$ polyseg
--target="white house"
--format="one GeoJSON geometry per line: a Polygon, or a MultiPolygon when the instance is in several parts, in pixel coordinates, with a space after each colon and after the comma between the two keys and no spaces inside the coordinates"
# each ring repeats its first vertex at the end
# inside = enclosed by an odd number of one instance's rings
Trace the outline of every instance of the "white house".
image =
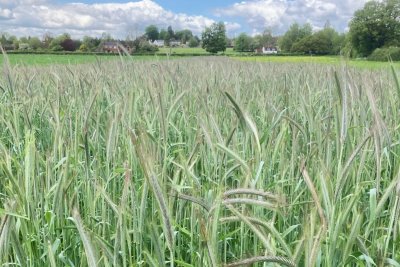
{"type": "Polygon", "coordinates": [[[180,46],[181,44],[181,42],[179,41],[170,41],[170,45],[171,47],[180,46]]]}
{"type": "Polygon", "coordinates": [[[264,46],[262,48],[258,48],[254,51],[257,53],[268,54],[277,54],[278,52],[278,51],[277,47],[264,46]]]}
{"type": "Polygon", "coordinates": [[[277,48],[275,47],[263,47],[262,52],[264,54],[277,54],[278,52],[277,48]]]}
{"type": "Polygon", "coordinates": [[[165,44],[164,40],[155,40],[151,43],[150,41],[151,44],[157,46],[157,47],[161,47],[165,46],[165,44]]]}

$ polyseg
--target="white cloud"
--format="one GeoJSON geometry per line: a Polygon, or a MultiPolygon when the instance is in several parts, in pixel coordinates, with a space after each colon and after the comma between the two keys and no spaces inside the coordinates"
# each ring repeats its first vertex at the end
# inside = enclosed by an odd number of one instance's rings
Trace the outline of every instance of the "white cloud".
{"type": "Polygon", "coordinates": [[[13,18],[13,14],[11,10],[6,8],[4,9],[0,8],[0,20],[5,19],[9,19],[13,18]]]}
{"type": "Polygon", "coordinates": [[[3,7],[14,7],[22,5],[28,5],[41,4],[47,2],[47,0],[0,0],[0,6],[3,7]]]}
{"type": "MultiPolygon", "coordinates": [[[[57,5],[45,0],[0,0],[0,6],[8,7],[0,10],[0,28],[10,33],[18,35],[34,34],[40,35],[47,31],[56,34],[67,32],[71,33],[74,37],[80,37],[87,34],[92,35],[98,35],[105,31],[116,37],[123,38],[128,34],[140,34],[147,25],[154,24],[161,28],[165,28],[170,25],[176,30],[186,28],[190,29],[196,34],[201,33],[205,27],[210,25],[215,21],[207,17],[199,15],[193,16],[181,13],[174,13],[165,9],[156,3],[150,0],[142,0],[137,2],[93,4],[76,3],[57,5]]],[[[227,23],[227,30],[236,30],[241,26],[237,23],[227,23]]]]}
{"type": "Polygon", "coordinates": [[[245,20],[253,31],[261,31],[266,28],[271,28],[277,33],[281,33],[287,30],[290,24],[295,22],[302,23],[311,23],[315,29],[321,28],[328,20],[337,30],[342,31],[346,30],[348,22],[351,18],[355,10],[361,8],[368,0],[252,0],[245,2],[240,2],[223,9],[219,9],[215,12],[217,16],[240,17],[245,20]]]}
{"type": "MultiPolygon", "coordinates": [[[[0,29],[15,35],[35,35],[40,36],[47,32],[58,34],[66,32],[77,38],[86,35],[100,36],[105,31],[120,39],[129,35],[134,36],[142,33],[145,27],[151,24],[156,24],[160,29],[171,25],[175,30],[189,28],[196,34],[200,34],[206,26],[211,24],[215,21],[207,15],[190,15],[182,13],[175,13],[164,8],[151,0],[140,0],[135,2],[119,3],[86,4],[76,0],[77,3],[63,4],[55,4],[57,0],[0,0],[0,29]]],[[[227,30],[232,36],[234,32],[245,31],[251,34],[261,32],[266,28],[271,28],[276,35],[285,32],[292,23],[311,23],[314,29],[319,29],[329,20],[332,26],[341,31],[346,30],[348,22],[355,11],[363,6],[367,0],[248,0],[218,9],[214,13],[219,19],[232,22],[226,23],[227,30]]]]}

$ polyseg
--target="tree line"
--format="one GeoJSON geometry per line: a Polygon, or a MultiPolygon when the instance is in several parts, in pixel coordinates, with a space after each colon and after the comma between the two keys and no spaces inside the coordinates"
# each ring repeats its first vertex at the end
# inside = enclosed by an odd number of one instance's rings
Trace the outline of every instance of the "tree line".
{"type": "MultiPolygon", "coordinates": [[[[253,52],[261,47],[274,47],[285,53],[328,55],[344,54],[354,57],[370,57],[385,58],[390,57],[400,60],[400,0],[385,0],[381,1],[368,1],[362,9],[356,11],[349,24],[349,31],[345,33],[339,33],[327,22],[322,29],[315,31],[310,24],[301,25],[297,23],[292,24],[282,36],[273,36],[272,31],[267,29],[260,34],[253,36],[243,33],[231,39],[227,37],[225,25],[222,21],[205,28],[200,37],[195,35],[188,29],[174,31],[171,26],[159,29],[156,25],[150,25],[145,28],[144,34],[132,39],[128,38],[122,42],[136,52],[154,52],[159,49],[154,45],[156,40],[162,40],[165,46],[177,44],[190,47],[201,47],[211,53],[224,52],[228,46],[232,46],[236,52],[253,52]]],[[[42,39],[35,37],[23,37],[19,38],[6,34],[0,35],[0,42],[3,48],[19,50],[70,51],[93,52],[99,51],[104,42],[117,41],[108,34],[104,34],[100,37],[94,37],[86,36],[81,39],[73,39],[66,33],[55,37],[49,34],[45,34],[42,39]]]]}
{"type": "Polygon", "coordinates": [[[127,37],[125,40],[114,38],[109,34],[105,33],[100,37],[85,36],[81,39],[73,39],[69,33],[65,33],[57,36],[47,33],[42,38],[29,36],[17,38],[17,37],[3,32],[0,36],[0,43],[4,49],[9,50],[51,51],[56,52],[62,51],[75,52],[73,51],[88,52],[101,52],[102,45],[107,42],[120,42],[138,52],[153,52],[158,49],[150,43],[158,39],[165,41],[165,45],[169,46],[171,42],[177,42],[190,47],[197,47],[200,43],[200,38],[196,36],[188,29],[180,30],[175,32],[170,25],[167,29],[161,29],[160,32],[155,25],[151,25],[145,28],[145,34],[132,38],[127,37]]]}
{"type": "Polygon", "coordinates": [[[370,1],[365,4],[363,8],[355,12],[349,24],[349,31],[346,33],[339,33],[327,22],[323,29],[314,32],[310,24],[299,25],[298,23],[292,24],[288,30],[281,36],[273,37],[270,31],[266,31],[262,34],[254,37],[249,36],[245,33],[240,34],[235,40],[234,50],[241,52],[255,51],[253,50],[260,46],[277,46],[282,52],[291,53],[326,55],[336,55],[341,54],[352,57],[368,57],[372,59],[382,60],[386,60],[391,57],[394,60],[400,60],[400,0],[385,0],[381,1],[370,1]]]}

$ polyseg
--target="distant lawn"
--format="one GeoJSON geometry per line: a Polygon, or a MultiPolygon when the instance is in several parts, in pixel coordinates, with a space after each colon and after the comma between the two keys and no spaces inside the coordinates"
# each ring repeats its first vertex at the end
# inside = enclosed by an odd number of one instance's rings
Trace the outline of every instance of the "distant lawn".
{"type": "MultiPolygon", "coordinates": [[[[73,54],[67,55],[45,54],[9,54],[8,57],[10,61],[11,65],[42,65],[63,64],[61,65],[70,64],[74,65],[76,64],[80,64],[96,62],[97,60],[101,61],[110,60],[115,60],[119,59],[119,55],[85,55],[73,54]]],[[[155,58],[160,59],[160,56],[151,56],[153,55],[145,56],[136,56],[134,55],[130,58],[133,60],[150,60],[155,58]]],[[[0,64],[2,64],[4,60],[4,56],[0,53],[0,64]]]]}
{"type": "MultiPolygon", "coordinates": [[[[378,69],[387,68],[391,65],[386,62],[377,62],[362,60],[343,60],[339,57],[335,56],[255,56],[241,56],[231,48],[228,48],[225,54],[236,60],[254,62],[267,62],[290,63],[316,63],[337,65],[341,63],[344,63],[355,67],[369,69],[378,69]]],[[[8,57],[12,65],[46,65],[59,64],[63,65],[68,64],[74,65],[77,64],[92,63],[97,61],[118,60],[120,56],[114,55],[86,55],[74,54],[66,55],[44,54],[9,54],[8,57]]],[[[141,55],[133,55],[128,59],[133,60],[144,60],[142,61],[165,59],[164,54],[170,52],[168,48],[161,48],[158,54],[145,56],[141,55]]],[[[171,48],[171,55],[178,54],[188,54],[189,57],[191,54],[210,55],[203,48],[171,48]]],[[[4,60],[4,56],[0,54],[0,66],[4,60]]],[[[400,68],[400,62],[394,63],[396,67],[400,68]]],[[[175,59],[179,57],[171,57],[175,59]]]]}
{"type": "MultiPolygon", "coordinates": [[[[159,48],[158,54],[164,54],[168,53],[173,54],[205,54],[203,55],[210,54],[205,49],[198,47],[193,48],[185,47],[175,47],[171,48],[165,47],[161,47],[163,48],[159,48]]],[[[233,51],[233,48],[227,48],[227,49],[225,52],[226,55],[234,54],[237,53],[233,51]]]]}
{"type": "MultiPolygon", "coordinates": [[[[314,63],[333,64],[335,65],[343,63],[352,66],[360,68],[373,69],[377,69],[386,68],[391,65],[387,62],[378,62],[363,60],[345,60],[337,56],[246,56],[242,57],[231,57],[235,59],[242,61],[265,62],[291,63],[314,63]]],[[[400,61],[393,64],[400,69],[400,61]]]]}

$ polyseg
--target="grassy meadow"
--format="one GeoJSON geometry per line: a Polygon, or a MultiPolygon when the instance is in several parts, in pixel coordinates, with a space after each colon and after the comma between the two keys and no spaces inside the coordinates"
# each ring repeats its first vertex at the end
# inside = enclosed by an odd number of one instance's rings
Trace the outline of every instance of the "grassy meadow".
{"type": "MultiPolygon", "coordinates": [[[[202,55],[202,54],[206,55],[209,54],[206,50],[200,47],[191,48],[189,47],[170,47],[172,48],[166,47],[161,47],[157,53],[160,54],[167,54],[165,53],[172,54],[198,54],[202,55]]],[[[227,48],[224,54],[229,55],[237,54],[238,53],[234,51],[233,48],[227,48]]]]}
{"type": "MultiPolygon", "coordinates": [[[[36,66],[41,65],[45,65],[49,66],[54,65],[70,65],[83,64],[96,63],[108,61],[113,60],[120,60],[120,55],[95,55],[73,54],[9,54],[7,57],[10,64],[14,66],[16,65],[25,66],[35,65],[36,66]]],[[[165,59],[166,57],[159,55],[140,55],[138,56],[133,56],[129,57],[129,60],[136,61],[143,61],[165,59]]],[[[0,54],[0,64],[3,64],[4,60],[4,56],[0,54]]]]}
{"type": "MultiPolygon", "coordinates": [[[[117,55],[91,55],[69,54],[62,55],[52,54],[8,54],[8,60],[11,65],[27,66],[52,65],[67,65],[86,64],[102,62],[112,60],[116,60],[120,61],[120,57],[117,55]]],[[[337,66],[341,65],[344,61],[341,57],[337,56],[276,56],[272,55],[268,56],[244,56],[239,53],[236,53],[229,47],[225,54],[225,55],[236,60],[251,62],[284,63],[309,64],[309,63],[316,64],[333,65],[337,66]]],[[[168,48],[160,48],[160,51],[154,55],[132,55],[128,60],[135,61],[146,61],[172,59],[178,59],[182,57],[174,56],[174,54],[184,55],[186,54],[189,56],[194,54],[199,55],[211,56],[203,48],[172,48],[171,50],[168,48]],[[172,55],[167,58],[166,54],[172,55]]],[[[363,69],[390,69],[390,65],[386,62],[378,62],[363,60],[353,60],[346,60],[345,62],[348,66],[363,69]]],[[[396,68],[400,68],[400,62],[392,63],[396,68]]],[[[4,56],[0,54],[0,64],[3,64],[4,56]]]]}
{"type": "MultiPolygon", "coordinates": [[[[370,61],[362,59],[349,59],[345,60],[338,56],[239,56],[234,56],[235,59],[243,61],[252,62],[260,62],[283,63],[295,63],[299,64],[310,63],[317,64],[334,65],[339,66],[343,64],[353,67],[363,69],[386,69],[390,70],[391,66],[388,62],[384,62],[370,61]]],[[[400,62],[395,62],[391,64],[396,68],[400,68],[400,62]]]]}
{"type": "MultiPolygon", "coordinates": [[[[43,65],[64,64],[62,65],[71,64],[76,64],[91,63],[100,60],[100,61],[114,59],[117,57],[109,55],[102,56],[84,55],[75,54],[77,55],[71,55],[65,54],[67,55],[45,54],[8,54],[8,60],[11,65],[43,65]]],[[[4,56],[0,54],[0,64],[3,64],[4,60],[4,56]]]]}
{"type": "Polygon", "coordinates": [[[342,64],[243,61],[222,57],[150,61],[116,60],[73,65],[21,66],[4,63],[0,78],[0,259],[1,266],[180,266],[184,267],[197,266],[400,266],[400,119],[400,71],[398,67],[365,70],[342,64]]]}

